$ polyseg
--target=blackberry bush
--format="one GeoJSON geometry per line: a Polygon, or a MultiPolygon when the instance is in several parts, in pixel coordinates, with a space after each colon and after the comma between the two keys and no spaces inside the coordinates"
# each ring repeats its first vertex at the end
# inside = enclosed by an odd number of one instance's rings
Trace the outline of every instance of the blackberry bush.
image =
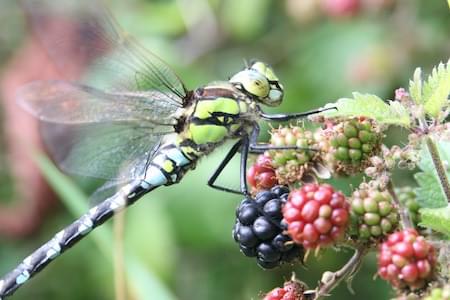
{"type": "Polygon", "coordinates": [[[296,259],[302,259],[303,255],[303,251],[302,247],[293,243],[291,238],[284,233],[285,226],[282,222],[282,206],[287,200],[289,189],[283,186],[275,186],[270,190],[262,191],[257,194],[255,199],[245,198],[240,204],[236,211],[236,222],[233,231],[234,240],[239,244],[240,249],[243,254],[249,257],[256,257],[257,264],[266,269],[274,268],[285,262],[291,262],[296,259]]]}
{"type": "Polygon", "coordinates": [[[395,101],[385,101],[375,95],[354,93],[352,98],[343,98],[326,106],[325,110],[308,118],[319,128],[314,131],[291,125],[272,130],[270,144],[277,146],[296,146],[302,149],[268,151],[250,168],[248,181],[254,190],[267,189],[256,194],[255,200],[245,199],[238,209],[234,237],[245,255],[257,257],[257,263],[265,268],[272,268],[294,257],[303,257],[303,249],[308,253],[329,246],[333,249],[354,248],[354,254],[342,268],[334,272],[324,271],[316,288],[307,291],[296,283],[288,282],[285,287],[275,289],[264,296],[264,300],[293,299],[324,299],[340,282],[353,279],[360,267],[367,253],[378,250],[378,276],[391,284],[397,300],[448,299],[449,290],[448,286],[450,259],[450,169],[447,161],[450,156],[450,125],[447,121],[450,114],[450,67],[448,63],[437,66],[427,80],[422,80],[420,69],[416,70],[408,91],[402,88],[395,90],[395,101]],[[383,144],[383,137],[392,124],[408,133],[404,141],[390,139],[391,146],[383,144]],[[338,178],[340,184],[349,183],[349,191],[358,186],[348,198],[326,181],[338,178]],[[397,188],[396,183],[416,180],[416,188],[397,188]],[[289,185],[291,193],[284,187],[272,187],[276,183],[289,185]],[[420,224],[420,234],[414,229],[420,224]],[[412,172],[415,176],[403,176],[412,172]]]}

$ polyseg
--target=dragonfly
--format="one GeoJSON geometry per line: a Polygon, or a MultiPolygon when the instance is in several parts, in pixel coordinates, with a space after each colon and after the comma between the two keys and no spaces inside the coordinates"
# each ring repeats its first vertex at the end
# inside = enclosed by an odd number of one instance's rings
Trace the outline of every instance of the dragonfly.
{"type": "Polygon", "coordinates": [[[30,15],[31,23],[51,55],[53,51],[59,51],[59,58],[64,57],[65,38],[50,40],[39,27],[45,16],[49,15],[66,20],[73,20],[82,25],[82,45],[78,49],[82,56],[92,61],[92,68],[107,79],[94,84],[95,80],[89,83],[77,82],[70,80],[34,81],[22,87],[18,93],[18,100],[22,107],[41,122],[42,135],[52,158],[62,170],[69,173],[105,179],[107,183],[95,194],[106,195],[105,190],[113,192],[27,257],[14,269],[0,279],[0,299],[10,296],[33,276],[100,225],[156,188],[178,183],[188,171],[193,170],[200,159],[208,155],[229,139],[235,142],[206,183],[211,187],[226,192],[249,196],[246,179],[247,160],[250,153],[262,153],[268,150],[299,149],[294,146],[278,147],[256,142],[260,132],[259,121],[286,121],[300,119],[330,108],[321,108],[310,111],[291,114],[268,114],[263,111],[264,106],[274,107],[282,104],[284,89],[272,67],[261,61],[252,61],[227,80],[212,82],[192,90],[188,89],[172,69],[162,60],[122,30],[107,8],[98,1],[82,1],[88,13],[82,14],[63,1],[56,8],[52,0],[26,0],[22,3],[30,15]],[[220,174],[236,154],[240,154],[240,184],[238,190],[216,184],[220,174]]]}

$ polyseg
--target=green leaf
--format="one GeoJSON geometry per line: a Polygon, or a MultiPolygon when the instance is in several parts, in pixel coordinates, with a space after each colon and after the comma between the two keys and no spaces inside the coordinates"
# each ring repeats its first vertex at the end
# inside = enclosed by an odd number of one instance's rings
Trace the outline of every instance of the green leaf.
{"type": "Polygon", "coordinates": [[[335,103],[326,105],[329,107],[335,106],[338,110],[330,110],[323,113],[324,116],[329,117],[355,117],[362,116],[374,119],[380,123],[392,125],[397,125],[405,127],[409,127],[411,122],[410,119],[410,115],[406,108],[398,102],[391,101],[389,104],[383,101],[382,99],[375,95],[369,94],[362,94],[354,92],[353,95],[354,99],[346,98],[341,98],[335,103]]]}
{"type": "MultiPolygon", "coordinates": [[[[414,176],[418,184],[418,188],[416,188],[417,200],[420,206],[426,208],[439,208],[447,206],[447,199],[441,185],[430,154],[425,144],[423,144],[420,154],[420,159],[418,166],[422,172],[417,172],[414,176]]],[[[436,142],[441,160],[450,162],[450,142],[436,142]]],[[[447,170],[447,176],[450,176],[450,174],[447,170]]]]}
{"type": "Polygon", "coordinates": [[[448,105],[448,97],[450,93],[450,59],[446,64],[440,63],[437,67],[433,68],[432,72],[427,81],[423,85],[423,99],[425,111],[430,115],[437,118],[442,109],[448,105]]]}
{"type": "Polygon", "coordinates": [[[420,209],[421,218],[422,220],[420,224],[421,225],[432,229],[442,233],[450,237],[450,205],[440,208],[424,208],[420,209]]]}
{"type": "Polygon", "coordinates": [[[421,68],[416,68],[412,80],[410,80],[409,87],[409,92],[412,99],[418,104],[419,104],[423,103],[422,92],[422,72],[421,68]]]}

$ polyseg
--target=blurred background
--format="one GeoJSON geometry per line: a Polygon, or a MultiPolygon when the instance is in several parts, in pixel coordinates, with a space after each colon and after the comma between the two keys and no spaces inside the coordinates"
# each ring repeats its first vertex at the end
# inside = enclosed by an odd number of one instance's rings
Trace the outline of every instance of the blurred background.
{"type": "MultiPolygon", "coordinates": [[[[267,111],[297,112],[315,108],[342,97],[350,97],[353,91],[374,93],[385,99],[394,99],[394,89],[407,86],[415,68],[421,66],[427,72],[440,61],[447,61],[450,53],[450,22],[448,1],[391,0],[146,0],[106,1],[121,25],[172,66],[190,89],[212,81],[226,79],[244,66],[244,59],[258,58],[272,64],[285,88],[285,100],[281,107],[267,111]]],[[[328,250],[318,257],[310,256],[304,269],[300,264],[266,271],[258,267],[254,259],[243,257],[231,236],[235,209],[241,199],[237,196],[207,188],[206,182],[210,174],[226,153],[228,145],[206,159],[178,185],[159,189],[146,196],[114,222],[109,222],[60,258],[18,291],[11,299],[113,299],[126,281],[129,299],[256,299],[274,287],[279,286],[294,273],[313,288],[324,271],[339,269],[351,255],[351,251],[328,250]],[[124,251],[124,263],[120,262],[120,251],[124,251]]],[[[45,155],[35,121],[19,109],[14,98],[17,88],[28,81],[61,77],[52,61],[28,28],[23,12],[15,0],[0,0],[0,98],[1,102],[0,171],[0,273],[5,274],[36,248],[80,215],[89,207],[88,196],[98,183],[91,179],[68,177],[60,173],[45,155]]],[[[344,284],[333,292],[331,299],[390,299],[390,288],[374,276],[376,265],[374,255],[369,255],[352,285],[354,294],[344,284]]],[[[64,71],[75,76],[89,69],[89,62],[73,57],[72,66],[64,71]]],[[[361,178],[336,180],[337,187],[348,194],[361,178]]],[[[222,181],[229,185],[238,184],[226,178],[237,178],[238,164],[237,160],[227,169],[222,181]]],[[[394,179],[398,185],[412,184],[412,175],[402,171],[394,179]]],[[[407,133],[393,129],[387,143],[399,142],[407,133]]],[[[262,140],[268,139],[265,128],[262,140]]]]}

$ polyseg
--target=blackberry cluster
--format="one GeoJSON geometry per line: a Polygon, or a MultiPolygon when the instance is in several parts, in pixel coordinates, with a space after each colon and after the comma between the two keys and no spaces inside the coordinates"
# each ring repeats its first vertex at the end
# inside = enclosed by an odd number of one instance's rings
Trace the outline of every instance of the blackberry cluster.
{"type": "Polygon", "coordinates": [[[436,254],[434,248],[424,237],[420,235],[413,229],[405,229],[405,230],[393,233],[387,239],[381,246],[378,256],[378,273],[381,278],[388,281],[394,286],[401,289],[408,287],[413,290],[423,288],[433,278],[436,261],[436,254]]]}
{"type": "Polygon", "coordinates": [[[288,184],[295,183],[302,180],[304,173],[308,171],[309,164],[313,159],[317,152],[310,149],[315,148],[315,140],[312,132],[298,126],[293,126],[291,127],[283,127],[271,130],[271,135],[270,144],[276,146],[296,146],[304,149],[296,150],[274,150],[268,151],[268,154],[272,160],[272,164],[276,171],[277,177],[281,184],[288,184]]]}
{"type": "Polygon", "coordinates": [[[343,237],[349,220],[349,206],[344,195],[340,192],[335,190],[330,184],[314,184],[310,183],[303,186],[299,189],[292,191],[288,197],[288,201],[283,208],[283,214],[289,234],[296,243],[302,244],[305,249],[312,249],[329,246],[343,237]]]}
{"type": "Polygon", "coordinates": [[[416,193],[415,193],[413,188],[408,186],[404,186],[406,187],[396,188],[395,190],[400,202],[407,208],[412,222],[416,226],[420,223],[421,219],[420,213],[419,212],[420,206],[416,199],[416,193]]]}
{"type": "Polygon", "coordinates": [[[290,279],[292,280],[285,282],[283,288],[279,287],[275,288],[264,296],[263,300],[305,300],[307,299],[304,293],[306,286],[305,284],[301,282],[294,279],[290,279]]]}
{"type": "Polygon", "coordinates": [[[387,190],[381,190],[362,186],[354,192],[350,201],[351,205],[352,220],[356,223],[356,236],[361,239],[368,240],[369,238],[376,239],[381,238],[387,234],[392,232],[398,227],[398,214],[391,196],[387,190]]]}
{"type": "Polygon", "coordinates": [[[366,167],[370,165],[368,158],[380,151],[382,133],[380,128],[374,121],[364,118],[358,118],[345,121],[341,121],[336,123],[330,122],[326,123],[326,128],[318,132],[316,138],[318,141],[322,152],[326,153],[324,158],[331,169],[340,174],[352,175],[363,171],[366,167]]]}
{"type": "Polygon", "coordinates": [[[285,226],[282,222],[282,206],[287,200],[289,189],[284,186],[275,186],[272,189],[260,192],[256,195],[255,199],[245,198],[240,204],[236,211],[236,222],[233,231],[234,240],[239,244],[241,252],[248,257],[256,257],[257,264],[266,269],[274,268],[285,262],[290,262],[298,258],[302,258],[304,252],[302,247],[292,242],[290,237],[284,234],[285,226]]]}
{"type": "Polygon", "coordinates": [[[249,169],[247,173],[247,181],[252,189],[252,193],[257,193],[258,191],[270,189],[271,188],[278,184],[278,179],[277,181],[275,170],[272,165],[272,162],[270,157],[264,154],[265,155],[259,155],[256,161],[249,169]]]}

